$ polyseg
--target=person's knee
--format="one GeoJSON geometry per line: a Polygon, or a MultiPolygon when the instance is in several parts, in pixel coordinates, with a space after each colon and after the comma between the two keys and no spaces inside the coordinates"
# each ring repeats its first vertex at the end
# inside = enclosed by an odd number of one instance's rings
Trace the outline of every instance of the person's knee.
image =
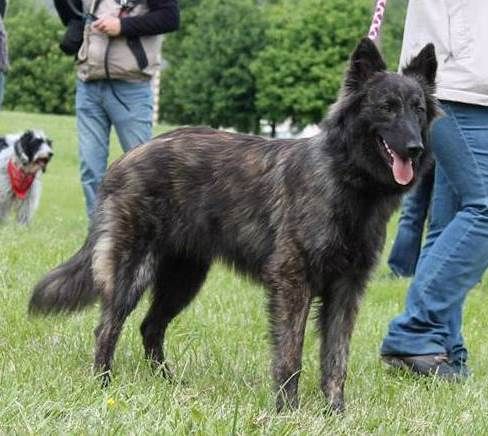
{"type": "Polygon", "coordinates": [[[488,229],[488,198],[486,198],[466,206],[460,211],[465,215],[469,216],[470,218],[476,225],[484,227],[488,229]]]}

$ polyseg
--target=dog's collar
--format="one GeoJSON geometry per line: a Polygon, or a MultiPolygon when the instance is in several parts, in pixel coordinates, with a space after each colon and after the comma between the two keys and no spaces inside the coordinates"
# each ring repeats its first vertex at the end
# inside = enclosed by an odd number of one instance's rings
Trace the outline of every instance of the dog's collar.
{"type": "Polygon", "coordinates": [[[16,197],[23,200],[26,196],[31,187],[35,177],[35,174],[31,174],[24,172],[22,168],[17,167],[13,162],[11,158],[8,163],[7,169],[10,179],[12,189],[16,197]]]}

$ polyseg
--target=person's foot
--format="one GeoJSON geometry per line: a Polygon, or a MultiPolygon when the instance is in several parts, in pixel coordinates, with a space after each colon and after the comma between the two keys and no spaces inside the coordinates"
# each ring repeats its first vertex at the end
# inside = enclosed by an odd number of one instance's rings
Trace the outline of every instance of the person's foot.
{"type": "Polygon", "coordinates": [[[467,366],[465,361],[461,361],[455,360],[457,361],[449,361],[449,364],[458,371],[459,374],[462,379],[466,379],[472,375],[471,371],[468,366],[467,366]]]}
{"type": "Polygon", "coordinates": [[[460,365],[453,363],[449,363],[447,354],[433,354],[429,355],[381,355],[382,361],[392,367],[407,370],[419,375],[430,376],[434,376],[447,381],[460,381],[466,379],[470,373],[465,364],[460,365]]]}

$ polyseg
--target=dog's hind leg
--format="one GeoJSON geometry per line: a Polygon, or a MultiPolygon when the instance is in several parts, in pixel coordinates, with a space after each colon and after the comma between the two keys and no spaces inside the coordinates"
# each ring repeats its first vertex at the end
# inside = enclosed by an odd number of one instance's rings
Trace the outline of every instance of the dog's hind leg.
{"type": "Polygon", "coordinates": [[[112,280],[108,277],[105,282],[97,284],[103,286],[102,295],[102,315],[100,324],[96,330],[96,345],[94,369],[96,375],[102,377],[103,385],[107,385],[110,380],[110,371],[116,344],[125,320],[136,306],[145,289],[151,281],[153,276],[153,267],[150,255],[138,256],[133,253],[119,253],[119,259],[113,275],[113,288],[111,284],[112,280]],[[133,261],[138,258],[143,260],[133,261]],[[120,261],[123,257],[126,261],[120,261]]]}
{"type": "Polygon", "coordinates": [[[365,287],[365,278],[357,277],[343,277],[335,281],[329,289],[325,298],[322,302],[319,313],[319,327],[321,338],[320,360],[321,364],[321,387],[332,410],[339,412],[344,411],[344,387],[347,371],[347,363],[349,351],[349,345],[362,295],[365,287]]]}
{"type": "Polygon", "coordinates": [[[190,303],[201,287],[206,277],[210,264],[208,260],[177,257],[178,258],[166,258],[160,261],[156,271],[153,289],[153,301],[140,329],[143,341],[146,357],[153,362],[156,367],[161,368],[163,376],[170,376],[170,372],[164,357],[163,346],[165,330],[173,318],[190,303]]]}
{"type": "Polygon", "coordinates": [[[304,271],[296,265],[295,258],[290,261],[272,265],[265,279],[269,289],[269,307],[271,326],[271,335],[273,350],[272,372],[277,392],[276,407],[279,412],[286,406],[293,408],[298,406],[298,384],[301,368],[302,353],[305,329],[312,298],[312,293],[305,279],[304,271]]]}

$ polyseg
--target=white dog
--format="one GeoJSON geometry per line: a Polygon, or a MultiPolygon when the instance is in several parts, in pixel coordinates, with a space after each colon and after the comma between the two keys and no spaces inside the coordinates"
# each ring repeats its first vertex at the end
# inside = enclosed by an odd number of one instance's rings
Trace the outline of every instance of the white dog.
{"type": "Polygon", "coordinates": [[[17,221],[21,224],[28,224],[39,204],[41,192],[41,171],[45,171],[48,163],[53,155],[52,142],[41,132],[34,132],[29,130],[24,133],[8,135],[0,138],[0,222],[2,222],[12,208],[16,210],[17,221]]]}

